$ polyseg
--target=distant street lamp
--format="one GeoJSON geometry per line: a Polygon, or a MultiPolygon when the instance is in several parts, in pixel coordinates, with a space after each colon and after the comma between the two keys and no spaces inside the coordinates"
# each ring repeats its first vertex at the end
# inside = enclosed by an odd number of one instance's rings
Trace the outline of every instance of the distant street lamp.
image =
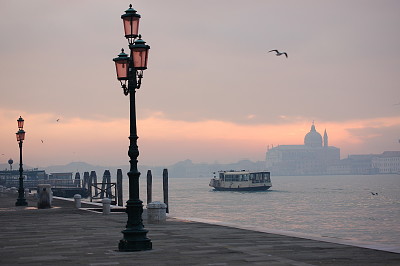
{"type": "Polygon", "coordinates": [[[12,171],[12,165],[14,161],[13,161],[11,157],[8,161],[8,163],[10,166],[10,171],[12,171]]]}
{"type": "Polygon", "coordinates": [[[124,53],[124,48],[118,56],[119,57],[112,59],[115,63],[117,75],[117,79],[121,82],[121,86],[125,95],[130,95],[130,144],[128,152],[130,159],[130,171],[128,172],[129,182],[129,198],[126,205],[126,212],[128,216],[126,227],[122,232],[123,236],[119,243],[119,251],[135,251],[148,250],[152,249],[152,242],[147,236],[148,230],[144,229],[142,218],[143,208],[143,203],[139,198],[139,181],[140,173],[137,167],[139,152],[137,141],[136,113],[135,98],[136,89],[140,88],[143,75],[143,70],[147,69],[148,53],[150,46],[146,45],[138,33],[140,15],[130,6],[121,17],[123,20],[125,36],[128,40],[130,51],[130,56],[124,53]]]}
{"type": "Polygon", "coordinates": [[[22,146],[25,136],[25,131],[23,130],[24,120],[21,116],[20,116],[18,120],[17,119],[19,131],[16,134],[17,140],[19,144],[20,154],[20,161],[19,174],[20,172],[19,182],[18,197],[16,202],[16,206],[26,206],[28,205],[26,200],[24,196],[23,176],[22,150],[22,146]]]}
{"type": "MultiPolygon", "coordinates": [[[[12,177],[12,166],[13,162],[14,162],[12,158],[11,157],[8,161],[8,163],[10,166],[10,181],[12,177]]],[[[6,180],[6,185],[7,183],[7,176],[5,182],[6,180]]]]}

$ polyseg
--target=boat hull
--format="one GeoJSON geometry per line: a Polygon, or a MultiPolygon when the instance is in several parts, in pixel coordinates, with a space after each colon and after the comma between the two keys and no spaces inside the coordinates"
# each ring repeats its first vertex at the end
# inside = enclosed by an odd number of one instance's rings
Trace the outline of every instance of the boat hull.
{"type": "Polygon", "coordinates": [[[214,187],[214,190],[219,191],[264,191],[268,190],[271,186],[256,186],[252,187],[241,187],[237,188],[219,187],[214,187]]]}

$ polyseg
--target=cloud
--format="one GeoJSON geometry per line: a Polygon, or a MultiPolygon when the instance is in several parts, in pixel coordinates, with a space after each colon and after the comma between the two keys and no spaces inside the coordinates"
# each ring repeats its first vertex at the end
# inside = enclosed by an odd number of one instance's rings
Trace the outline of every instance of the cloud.
{"type": "MultiPolygon", "coordinates": [[[[314,119],[319,131],[328,130],[331,144],[340,147],[344,153],[379,152],[388,148],[395,135],[399,113],[399,98],[400,38],[396,27],[400,22],[399,12],[400,4],[395,1],[345,1],[325,2],[306,0],[307,4],[290,1],[255,1],[245,6],[241,1],[227,1],[185,2],[173,0],[169,1],[139,1],[134,7],[142,16],[140,30],[150,47],[149,67],[145,72],[141,88],[136,94],[139,141],[142,162],[171,162],[190,157],[194,160],[207,161],[242,158],[263,159],[266,146],[270,144],[301,144],[314,119]],[[283,49],[289,53],[288,59],[268,54],[268,49],[283,49]]],[[[116,78],[112,58],[117,55],[122,47],[127,48],[120,16],[128,6],[122,1],[96,1],[96,12],[91,12],[94,1],[59,3],[55,1],[41,0],[37,2],[35,12],[28,8],[30,1],[4,1],[0,10],[0,26],[3,38],[0,44],[1,98],[1,149],[16,158],[15,119],[22,115],[27,121],[26,159],[39,164],[84,159],[92,162],[113,163],[125,162],[128,143],[129,97],[124,96],[116,78]],[[15,9],[25,21],[14,21],[15,9]],[[58,116],[62,118],[60,125],[53,122],[58,116]],[[25,47],[29,39],[29,52],[25,47]]]]}
{"type": "Polygon", "coordinates": [[[251,120],[255,118],[257,116],[254,114],[249,114],[248,116],[247,114],[247,119],[251,120]]]}
{"type": "MultiPolygon", "coordinates": [[[[223,162],[233,162],[244,158],[248,158],[255,161],[264,160],[267,145],[303,145],[304,136],[310,130],[311,122],[308,118],[302,120],[298,117],[280,125],[268,124],[241,124],[216,120],[207,120],[192,122],[167,119],[162,112],[157,111],[137,121],[140,153],[139,161],[143,164],[158,165],[165,165],[174,163],[188,158],[198,162],[212,162],[216,160],[223,162]]],[[[7,157],[17,158],[18,152],[15,134],[17,127],[16,119],[21,115],[25,120],[26,139],[24,143],[24,157],[27,164],[35,166],[45,166],[53,164],[67,163],[73,161],[83,161],[100,165],[114,165],[127,164],[128,159],[127,154],[129,143],[129,119],[85,119],[77,117],[71,118],[62,117],[58,123],[59,115],[50,113],[30,114],[15,110],[0,109],[0,118],[2,122],[2,129],[0,133],[2,153],[7,157]]],[[[364,153],[379,153],[384,151],[396,149],[400,124],[400,117],[384,117],[375,119],[361,120],[351,120],[344,122],[331,122],[315,121],[317,131],[321,133],[326,129],[328,133],[330,145],[341,148],[342,155],[364,153]]]]}
{"type": "MultiPolygon", "coordinates": [[[[297,116],[324,121],[341,121],[396,116],[399,110],[392,104],[398,101],[400,54],[397,48],[400,44],[400,39],[395,26],[399,24],[399,3],[390,1],[377,4],[373,1],[363,1],[322,3],[315,1],[299,4],[292,1],[257,1],[245,6],[241,1],[222,1],[201,2],[163,1],[142,1],[135,4],[135,8],[142,16],[140,30],[150,47],[149,68],[145,71],[142,88],[137,94],[138,110],[160,110],[171,120],[194,122],[212,120],[254,124],[282,124],[281,113],[290,118],[297,116]],[[282,49],[290,54],[289,60],[267,53],[267,49],[282,49]],[[207,20],[201,19],[206,13],[207,20]],[[255,115],[250,120],[248,114],[255,115]]],[[[80,117],[84,119],[110,118],[115,119],[127,116],[128,99],[121,94],[112,60],[127,43],[123,36],[120,16],[127,7],[125,2],[96,1],[96,12],[90,12],[94,2],[60,4],[55,1],[38,1],[34,12],[27,8],[29,1],[5,1],[1,8],[0,25],[4,37],[0,45],[1,94],[0,105],[5,108],[14,108],[16,103],[23,102],[25,111],[31,113],[57,113],[66,117],[80,117]],[[27,24],[13,19],[14,10],[20,10],[20,15],[33,23],[27,24]],[[29,53],[23,52],[29,39],[29,53]]],[[[142,120],[146,115],[139,111],[137,116],[142,120]]]]}

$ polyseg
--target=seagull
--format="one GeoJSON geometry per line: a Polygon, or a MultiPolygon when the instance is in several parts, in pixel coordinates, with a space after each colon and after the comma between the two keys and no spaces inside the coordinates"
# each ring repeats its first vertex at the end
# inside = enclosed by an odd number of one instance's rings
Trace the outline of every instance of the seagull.
{"type": "Polygon", "coordinates": [[[41,140],[42,143],[45,143],[43,142],[45,141],[41,140]]]}
{"type": "Polygon", "coordinates": [[[55,121],[59,122],[60,119],[59,118],[55,121]]]}
{"type": "Polygon", "coordinates": [[[287,59],[288,57],[288,56],[286,52],[280,52],[277,50],[271,50],[268,52],[276,52],[276,56],[278,56],[285,55],[287,59]]]}

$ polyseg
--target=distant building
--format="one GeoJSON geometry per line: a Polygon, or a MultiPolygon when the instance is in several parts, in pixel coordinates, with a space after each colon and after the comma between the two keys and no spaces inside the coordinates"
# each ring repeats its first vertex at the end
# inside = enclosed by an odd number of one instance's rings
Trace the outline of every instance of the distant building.
{"type": "Polygon", "coordinates": [[[386,151],[381,154],[372,158],[371,162],[372,166],[378,170],[378,173],[387,173],[389,174],[396,173],[400,174],[400,151],[386,151]]]}
{"type": "Polygon", "coordinates": [[[366,154],[364,155],[350,155],[346,158],[341,160],[337,163],[328,166],[327,170],[327,174],[350,174],[355,175],[376,174],[380,171],[372,165],[372,159],[380,155],[376,154],[366,154]]]}
{"type": "MultiPolygon", "coordinates": [[[[8,187],[18,187],[19,183],[19,177],[20,175],[19,170],[3,170],[5,171],[0,171],[0,185],[2,185],[8,187]]],[[[24,170],[23,171],[22,177],[24,178],[25,186],[27,182],[37,182],[37,180],[44,180],[48,178],[48,176],[45,171],[46,170],[39,170],[36,168],[32,169],[28,169],[24,170]]]]}
{"type": "MultiPolygon", "coordinates": [[[[47,175],[44,170],[39,170],[36,168],[32,169],[29,169],[23,170],[23,176],[25,179],[26,180],[34,180],[47,179],[47,175]]],[[[19,174],[20,176],[19,170],[3,170],[5,171],[0,171],[0,180],[13,179],[19,179],[19,174]]]]}
{"type": "Polygon", "coordinates": [[[266,165],[268,170],[270,170],[273,175],[314,175],[327,174],[328,168],[330,166],[336,164],[340,161],[340,149],[329,145],[328,140],[328,135],[325,129],[323,138],[316,130],[314,123],[313,122],[310,132],[307,133],[304,138],[304,145],[280,145],[267,150],[266,157],[266,165]]]}
{"type": "Polygon", "coordinates": [[[72,177],[73,173],[71,172],[67,172],[63,173],[51,173],[49,176],[50,181],[52,179],[63,180],[61,179],[66,180],[72,180],[72,177]]]}
{"type": "Polygon", "coordinates": [[[400,151],[386,151],[381,154],[352,155],[349,155],[348,158],[342,160],[336,164],[332,165],[328,167],[328,174],[389,174],[400,174],[400,151]]]}

